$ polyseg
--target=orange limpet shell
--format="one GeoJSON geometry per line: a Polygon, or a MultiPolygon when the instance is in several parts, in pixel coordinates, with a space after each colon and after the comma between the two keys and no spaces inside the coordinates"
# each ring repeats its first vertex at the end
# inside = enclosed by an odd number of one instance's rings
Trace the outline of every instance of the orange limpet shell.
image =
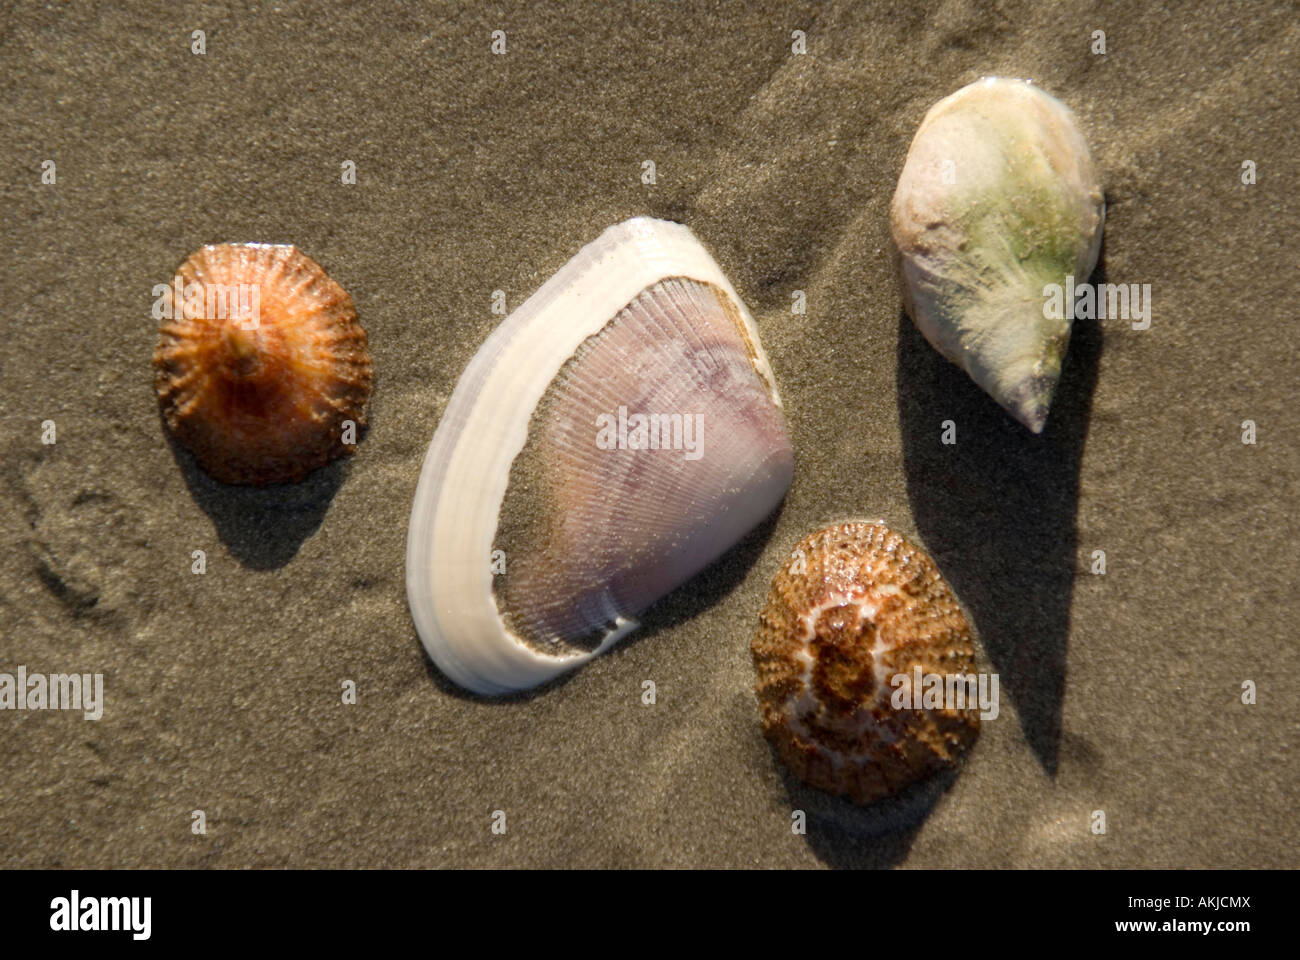
{"type": "Polygon", "coordinates": [[[756,688],[764,734],[793,773],[814,786],[867,805],[954,765],[979,734],[979,709],[894,709],[892,678],[920,667],[923,675],[973,674],[974,648],[970,627],[956,599],[929,556],[879,521],[838,524],[804,537],[773,581],[751,648],[758,675],[756,688]]]}
{"type": "Polygon", "coordinates": [[[301,481],[309,472],[352,450],[343,433],[349,420],[361,431],[372,386],[372,368],[366,337],[349,295],[313,260],[291,245],[251,243],[206,245],[181,264],[172,286],[206,291],[220,286],[247,291],[243,304],[258,303],[257,317],[240,311],[238,298],[204,300],[200,315],[187,318],[181,304],[173,304],[173,318],[162,323],[153,360],[156,390],[165,422],[177,441],[189,449],[206,472],[225,483],[259,485],[301,481]]]}

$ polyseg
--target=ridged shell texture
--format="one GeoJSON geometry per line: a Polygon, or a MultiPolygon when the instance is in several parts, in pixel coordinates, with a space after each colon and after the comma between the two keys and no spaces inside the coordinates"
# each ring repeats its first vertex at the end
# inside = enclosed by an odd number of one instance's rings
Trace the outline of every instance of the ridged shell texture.
{"type": "Polygon", "coordinates": [[[511,559],[508,575],[497,579],[497,599],[504,616],[523,639],[535,643],[582,638],[607,628],[616,615],[633,616],[716,557],[772,508],[790,481],[794,460],[781,413],[753,362],[753,351],[736,310],[722,291],[706,283],[674,276],[646,289],[582,345],[554,379],[534,417],[529,441],[513,473],[503,512],[508,515],[521,490],[532,489],[525,515],[534,519],[497,543],[511,559]],[[620,408],[633,423],[626,445],[598,444],[598,424],[604,416],[608,440],[619,431],[620,408]],[[637,450],[636,416],[658,417],[641,436],[651,447],[637,450]]]}
{"type": "Polygon", "coordinates": [[[852,522],[829,527],[804,538],[774,579],[751,646],[758,677],[756,688],[764,734],[790,769],[811,785],[868,804],[953,765],[978,735],[979,713],[974,709],[894,709],[890,679],[920,666],[924,674],[969,674],[975,665],[971,630],[953,594],[929,556],[880,522],[852,522]]]}
{"type": "Polygon", "coordinates": [[[351,450],[341,439],[344,422],[350,420],[361,430],[371,389],[372,369],[366,338],[348,294],[314,261],[291,245],[251,244],[205,245],[182,264],[177,273],[183,289],[197,283],[202,291],[256,284],[259,310],[255,325],[229,306],[217,309],[206,295],[201,314],[187,319],[179,303],[173,305],[173,318],[162,323],[154,356],[155,386],[165,423],[179,442],[191,450],[204,470],[223,483],[260,485],[302,480],[310,471],[351,450]]]}

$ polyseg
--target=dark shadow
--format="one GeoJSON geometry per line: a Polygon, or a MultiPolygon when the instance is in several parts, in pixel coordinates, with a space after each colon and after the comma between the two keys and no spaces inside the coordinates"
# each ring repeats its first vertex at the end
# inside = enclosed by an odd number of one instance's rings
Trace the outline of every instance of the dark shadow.
{"type": "Polygon", "coordinates": [[[892,867],[905,860],[916,835],[938,801],[955,781],[958,770],[949,770],[909,787],[897,796],[887,797],[868,806],[862,806],[807,785],[788,770],[773,747],[769,744],[773,764],[779,770],[791,810],[802,810],[807,816],[805,841],[816,857],[830,867],[842,869],[883,869],[892,867]]]}
{"type": "MultiPolygon", "coordinates": [[[[1015,705],[1026,738],[1048,775],[1055,776],[1058,762],[1071,597],[1076,567],[1079,473],[1102,346],[1102,331],[1098,320],[1075,320],[1062,375],[1043,434],[1035,436],[1003,410],[962,371],[932,348],[902,310],[899,316],[897,386],[906,482],[916,530],[968,613],[1005,691],[1015,705]],[[944,420],[956,422],[956,445],[943,445],[940,440],[944,420]]],[[[1089,281],[1105,283],[1104,254],[1089,281]]]]}
{"type": "MultiPolygon", "coordinates": [[[[346,456],[314,471],[300,483],[257,487],[243,487],[221,483],[204,472],[190,453],[165,434],[194,500],[211,517],[219,537],[233,556],[247,568],[262,570],[277,569],[292,559],[302,544],[320,525],[346,473],[346,456]]],[[[358,443],[364,438],[364,431],[359,431],[358,443]]]]}
{"type": "MultiPolygon", "coordinates": [[[[659,633],[690,619],[720,601],[739,585],[761,554],[776,525],[785,503],[784,498],[771,514],[717,560],[698,574],[657,601],[640,615],[640,627],[601,656],[615,655],[629,645],[648,641],[659,633]]],[[[441,691],[465,700],[497,704],[524,702],[546,694],[570,681],[583,667],[568,671],[540,686],[500,697],[483,696],[464,689],[445,676],[432,661],[417,634],[414,639],[419,648],[426,673],[441,691]]]]}

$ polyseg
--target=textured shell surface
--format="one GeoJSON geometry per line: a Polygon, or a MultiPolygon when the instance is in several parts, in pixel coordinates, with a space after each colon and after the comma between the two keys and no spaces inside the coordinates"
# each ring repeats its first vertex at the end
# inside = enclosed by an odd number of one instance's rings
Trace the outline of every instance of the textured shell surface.
{"type": "Polygon", "coordinates": [[[1070,109],[1029,81],[986,77],[958,91],[930,108],[912,141],[891,206],[892,235],[900,254],[905,306],[917,327],[939,352],[962,368],[1005,409],[1035,433],[1043,430],[1068,344],[1071,320],[1045,316],[1045,286],[1086,282],[1098,259],[1104,220],[1104,197],[1088,147],[1070,109]]]}
{"type": "Polygon", "coordinates": [[[165,423],[178,442],[189,449],[206,472],[225,483],[257,485],[300,481],[311,471],[352,450],[344,428],[349,420],[358,431],[364,424],[373,379],[366,334],[347,293],[314,261],[292,245],[244,243],[205,245],[181,265],[173,282],[172,317],[162,322],[153,359],[155,387],[165,423]]]}
{"type": "Polygon", "coordinates": [[[837,524],[804,537],[773,581],[751,645],[757,676],[756,690],[764,734],[785,764],[806,783],[866,805],[953,766],[978,736],[979,713],[972,705],[962,709],[949,704],[921,709],[896,709],[893,695],[905,687],[920,703],[921,691],[911,690],[917,667],[923,676],[968,677],[974,668],[974,647],[970,627],[956,599],[929,556],[880,521],[837,524]]]}
{"type": "Polygon", "coordinates": [[[457,383],[425,458],[408,530],[407,583],[409,607],[424,646],[439,668],[462,687],[489,696],[534,687],[593,658],[636,628],[640,611],[718,558],[778,505],[792,479],[793,455],[770,370],[748,311],[705,249],[683,225],[639,217],[612,227],[587,246],[506,319],[485,342],[457,383]]]}

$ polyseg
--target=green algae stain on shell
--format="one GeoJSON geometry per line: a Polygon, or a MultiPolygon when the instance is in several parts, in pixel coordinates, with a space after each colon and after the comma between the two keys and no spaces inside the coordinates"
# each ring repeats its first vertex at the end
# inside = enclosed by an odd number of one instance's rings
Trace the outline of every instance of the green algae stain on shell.
{"type": "Polygon", "coordinates": [[[914,137],[891,206],[891,228],[901,259],[906,310],[928,341],[1035,434],[1043,429],[1068,345],[1070,320],[1044,316],[1044,286],[1064,283],[1067,275],[1085,283],[1099,255],[1104,217],[1103,194],[1087,145],[1069,108],[1030,82],[987,77],[960,90],[931,107],[914,137]]]}

